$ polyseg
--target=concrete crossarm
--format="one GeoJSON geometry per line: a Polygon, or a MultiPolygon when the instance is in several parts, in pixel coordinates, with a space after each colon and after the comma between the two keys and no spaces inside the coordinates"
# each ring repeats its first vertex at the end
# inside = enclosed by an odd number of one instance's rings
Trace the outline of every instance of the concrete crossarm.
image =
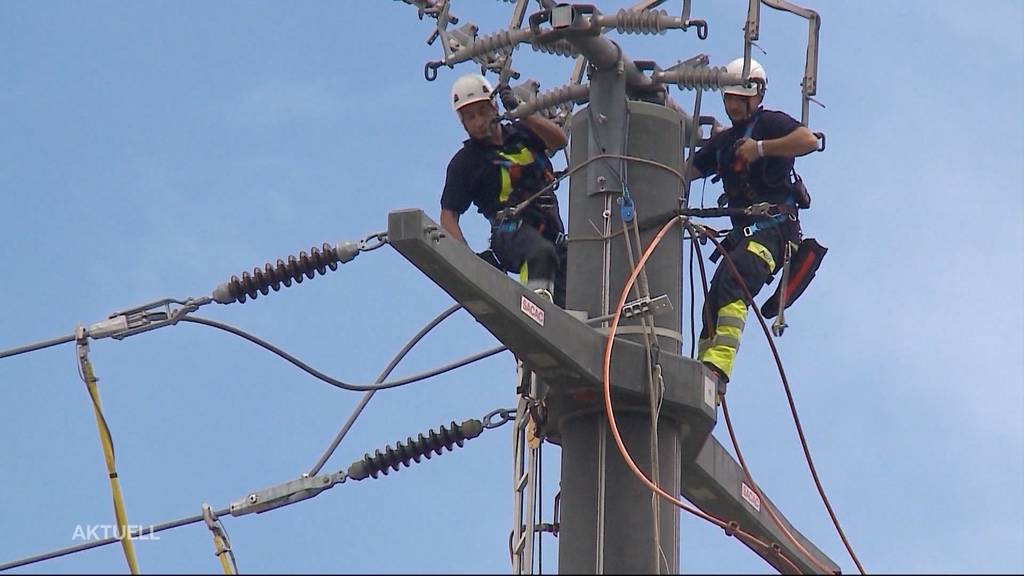
{"type": "MultiPolygon", "coordinates": [[[[603,385],[602,364],[605,341],[604,332],[591,328],[575,317],[524,287],[474,254],[466,245],[447,237],[442,228],[419,210],[400,210],[389,214],[387,242],[462,305],[489,331],[504,344],[533,371],[548,381],[566,386],[598,389],[603,385]]],[[[692,457],[704,442],[714,424],[716,415],[712,394],[709,404],[703,370],[700,364],[689,359],[663,351],[660,360],[666,384],[664,410],[685,413],[687,424],[691,426],[690,440],[695,443],[687,453],[692,457]]],[[[645,398],[647,382],[639,367],[645,366],[645,349],[637,343],[618,338],[613,353],[610,375],[614,393],[637,398],[645,398]]]]}
{"type": "MultiPolygon", "coordinates": [[[[746,481],[741,467],[732,456],[714,437],[710,436],[696,459],[682,465],[682,487],[683,496],[704,512],[726,521],[737,521],[741,529],[769,544],[778,544],[782,553],[799,568],[802,574],[820,574],[822,569],[809,560],[778,526],[767,512],[769,507],[804,548],[813,554],[818,562],[828,567],[836,574],[840,573],[839,567],[793,527],[764,494],[759,498],[746,481]]],[[[792,568],[774,552],[740,539],[781,573],[793,573],[792,568]]]]}

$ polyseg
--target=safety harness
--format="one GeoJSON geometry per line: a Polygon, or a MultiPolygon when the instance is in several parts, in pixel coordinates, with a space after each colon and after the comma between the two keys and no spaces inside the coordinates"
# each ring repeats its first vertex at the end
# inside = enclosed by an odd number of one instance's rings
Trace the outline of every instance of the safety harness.
{"type": "Polygon", "coordinates": [[[506,152],[498,148],[488,148],[488,155],[491,162],[500,169],[499,211],[491,218],[492,227],[502,231],[514,231],[522,225],[523,219],[543,232],[545,225],[545,212],[551,209],[554,203],[553,190],[532,200],[526,209],[520,214],[509,215],[507,208],[516,206],[532,195],[550,185],[555,179],[552,165],[544,154],[536,154],[527,147],[525,136],[516,128],[512,126],[507,147],[514,152],[506,152]]]}

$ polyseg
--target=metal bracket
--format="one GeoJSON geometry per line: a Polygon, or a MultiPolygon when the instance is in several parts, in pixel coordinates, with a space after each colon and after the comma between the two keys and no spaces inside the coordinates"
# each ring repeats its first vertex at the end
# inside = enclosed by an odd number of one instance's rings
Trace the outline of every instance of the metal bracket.
{"type": "Polygon", "coordinates": [[[243,498],[231,503],[229,508],[231,515],[236,517],[254,513],[260,513],[314,497],[323,491],[346,481],[347,477],[346,472],[341,471],[334,473],[302,478],[294,480],[252,493],[243,498]]]}
{"type": "Polygon", "coordinates": [[[601,26],[599,22],[600,13],[594,5],[584,4],[559,4],[549,10],[543,10],[531,15],[529,19],[530,28],[535,38],[535,42],[542,43],[550,43],[574,34],[590,36],[597,36],[601,34],[601,26]],[[549,23],[552,28],[547,31],[541,31],[541,24],[549,23]]]}
{"type": "Polygon", "coordinates": [[[663,295],[653,298],[645,297],[626,303],[623,307],[622,314],[625,318],[630,319],[637,316],[650,314],[655,315],[662,313],[671,311],[673,307],[667,295],[663,295]]]}

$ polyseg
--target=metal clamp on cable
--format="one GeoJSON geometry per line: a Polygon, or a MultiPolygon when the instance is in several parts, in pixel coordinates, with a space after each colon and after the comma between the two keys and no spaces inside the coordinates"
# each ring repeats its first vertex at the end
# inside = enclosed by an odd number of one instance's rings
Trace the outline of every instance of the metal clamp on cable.
{"type": "Polygon", "coordinates": [[[213,536],[213,540],[215,548],[215,555],[220,562],[224,573],[228,575],[237,574],[237,567],[229,539],[225,530],[220,523],[217,515],[208,504],[203,503],[201,508],[203,520],[213,536]],[[230,558],[230,565],[228,561],[230,558]]]}
{"type": "Polygon", "coordinates": [[[260,513],[314,497],[323,491],[348,480],[345,472],[340,471],[335,473],[302,478],[249,494],[249,495],[231,504],[229,509],[232,516],[238,517],[252,513],[260,513]]]}
{"type": "Polygon", "coordinates": [[[167,298],[122,311],[113,312],[107,319],[89,325],[85,330],[86,336],[95,340],[110,337],[119,340],[134,335],[177,323],[180,318],[213,301],[211,297],[202,297],[183,300],[167,298]],[[175,304],[179,307],[171,307],[175,304]]]}
{"type": "Polygon", "coordinates": [[[664,294],[655,298],[645,297],[627,303],[623,306],[622,315],[627,319],[647,314],[656,315],[660,313],[673,310],[673,308],[668,296],[664,294]]]}

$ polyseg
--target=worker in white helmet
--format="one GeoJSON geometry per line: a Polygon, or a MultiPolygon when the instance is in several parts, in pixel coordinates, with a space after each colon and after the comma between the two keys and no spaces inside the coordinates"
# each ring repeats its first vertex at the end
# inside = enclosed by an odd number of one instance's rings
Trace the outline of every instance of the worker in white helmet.
{"type": "MultiPolygon", "coordinates": [[[[694,154],[690,178],[699,178],[714,175],[722,180],[724,189],[718,205],[742,209],[762,202],[772,207],[771,214],[732,217],[733,230],[722,243],[751,295],[755,296],[782,264],[787,242],[799,242],[801,235],[797,210],[809,206],[809,198],[794,170],[794,158],[814,151],[818,145],[816,136],[806,127],[784,112],[765,110],[761,105],[769,82],[765,70],[756,60],[750,59],[748,84],[722,86],[724,106],[733,126],[713,135],[709,143],[694,154]]],[[[718,265],[705,304],[704,324],[699,345],[699,359],[715,372],[723,383],[729,381],[747,314],[743,289],[727,265],[718,265]]],[[[726,65],[727,73],[742,75],[744,59],[740,57],[726,65]]]]}
{"type": "MultiPolygon", "coordinates": [[[[565,263],[564,228],[554,190],[554,178],[548,152],[563,148],[567,143],[565,132],[548,119],[536,114],[508,123],[500,123],[493,88],[483,76],[471,74],[458,78],[452,86],[450,103],[469,137],[448,164],[445,184],[441,199],[441,226],[455,239],[466,242],[458,220],[472,205],[491,222],[490,248],[480,255],[504,271],[518,273],[521,282],[563,307],[565,296],[565,263]],[[523,211],[511,217],[504,211],[543,191],[523,211]]],[[[510,88],[504,86],[499,96],[505,109],[512,110],[520,104],[510,88]]]]}

